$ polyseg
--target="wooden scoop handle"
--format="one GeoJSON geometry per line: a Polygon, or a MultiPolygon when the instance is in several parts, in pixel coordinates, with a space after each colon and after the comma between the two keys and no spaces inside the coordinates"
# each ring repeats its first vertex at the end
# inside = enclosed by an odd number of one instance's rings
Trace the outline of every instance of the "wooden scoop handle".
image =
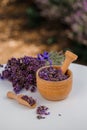
{"type": "Polygon", "coordinates": [[[70,51],[66,51],[65,56],[65,60],[61,68],[64,74],[68,68],[70,64],[71,63],[77,59],[78,57],[78,56],[70,51]]]}
{"type": "Polygon", "coordinates": [[[11,99],[17,99],[17,95],[14,93],[9,91],[7,94],[7,97],[11,99]]]}

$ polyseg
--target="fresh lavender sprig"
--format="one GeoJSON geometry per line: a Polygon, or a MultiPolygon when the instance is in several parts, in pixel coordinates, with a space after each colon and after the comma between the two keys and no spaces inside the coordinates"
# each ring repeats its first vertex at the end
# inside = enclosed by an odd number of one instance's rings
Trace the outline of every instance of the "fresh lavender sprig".
{"type": "Polygon", "coordinates": [[[61,65],[63,62],[65,58],[64,53],[63,55],[63,51],[57,52],[53,51],[48,53],[48,52],[45,51],[43,54],[38,54],[38,59],[42,61],[45,61],[46,63],[46,65],[51,65],[49,66],[56,65],[61,65]]]}
{"type": "Polygon", "coordinates": [[[42,61],[49,62],[50,66],[52,65],[52,61],[50,57],[50,54],[49,53],[45,51],[43,54],[38,54],[38,59],[42,61]]]}

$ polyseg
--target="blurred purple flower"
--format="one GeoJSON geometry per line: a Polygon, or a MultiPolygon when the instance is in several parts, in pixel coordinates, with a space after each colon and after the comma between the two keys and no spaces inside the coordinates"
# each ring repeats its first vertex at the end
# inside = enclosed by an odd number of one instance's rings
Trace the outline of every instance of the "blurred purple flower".
{"type": "Polygon", "coordinates": [[[52,61],[51,61],[49,53],[45,51],[43,54],[38,54],[38,56],[37,56],[39,60],[44,61],[48,61],[51,67],[52,63],[52,61]]]}
{"type": "Polygon", "coordinates": [[[39,0],[36,0],[37,3],[47,4],[49,1],[50,0],[41,0],[43,1],[39,0]]]}
{"type": "Polygon", "coordinates": [[[70,33],[71,34],[73,39],[78,41],[82,43],[87,45],[87,30],[86,32],[87,28],[87,0],[62,0],[65,4],[66,5],[62,4],[61,5],[61,0],[58,0],[59,4],[60,3],[59,5],[55,5],[49,0],[35,0],[35,2],[37,6],[40,10],[40,12],[41,16],[47,18],[47,20],[61,20],[66,23],[64,24],[68,24],[69,27],[66,33],[69,32],[68,35],[68,37],[70,33]],[[80,34],[81,36],[79,39],[80,34]],[[75,28],[76,26],[76,30],[75,28]]]}
{"type": "Polygon", "coordinates": [[[82,14],[82,13],[79,9],[76,14],[79,18],[82,14]]]}
{"type": "Polygon", "coordinates": [[[84,9],[87,13],[87,0],[83,0],[83,3],[84,9]]]}

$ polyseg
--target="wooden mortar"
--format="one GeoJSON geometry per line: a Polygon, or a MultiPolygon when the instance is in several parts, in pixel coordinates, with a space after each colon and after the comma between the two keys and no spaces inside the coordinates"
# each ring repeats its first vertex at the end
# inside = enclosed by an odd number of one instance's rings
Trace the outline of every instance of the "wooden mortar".
{"type": "Polygon", "coordinates": [[[69,75],[69,78],[66,79],[61,81],[48,81],[43,79],[39,77],[39,72],[44,68],[51,67],[49,66],[41,67],[40,70],[39,68],[36,74],[36,77],[37,87],[41,95],[48,100],[55,101],[62,100],[66,98],[69,94],[72,88],[73,76],[72,71],[68,69],[68,67],[72,61],[76,60],[77,59],[77,55],[76,55],[73,53],[69,51],[66,51],[65,55],[66,57],[63,65],[61,66],[63,67],[59,66],[52,66],[57,69],[61,68],[64,74],[66,72],[67,75],[69,75]]]}

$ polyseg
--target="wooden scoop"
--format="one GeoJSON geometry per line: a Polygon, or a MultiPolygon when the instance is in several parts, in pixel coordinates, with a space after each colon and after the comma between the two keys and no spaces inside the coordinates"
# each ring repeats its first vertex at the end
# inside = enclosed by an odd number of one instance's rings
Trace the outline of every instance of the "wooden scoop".
{"type": "Polygon", "coordinates": [[[7,96],[8,98],[17,100],[20,104],[27,106],[30,108],[35,108],[36,106],[36,102],[35,104],[31,106],[28,102],[23,99],[22,100],[22,96],[25,96],[23,94],[17,95],[12,92],[9,91],[7,94],[7,96]]]}
{"type": "Polygon", "coordinates": [[[70,51],[66,51],[65,54],[65,60],[61,68],[63,73],[65,73],[67,70],[71,62],[75,61],[78,57],[78,56],[70,51]]]}

